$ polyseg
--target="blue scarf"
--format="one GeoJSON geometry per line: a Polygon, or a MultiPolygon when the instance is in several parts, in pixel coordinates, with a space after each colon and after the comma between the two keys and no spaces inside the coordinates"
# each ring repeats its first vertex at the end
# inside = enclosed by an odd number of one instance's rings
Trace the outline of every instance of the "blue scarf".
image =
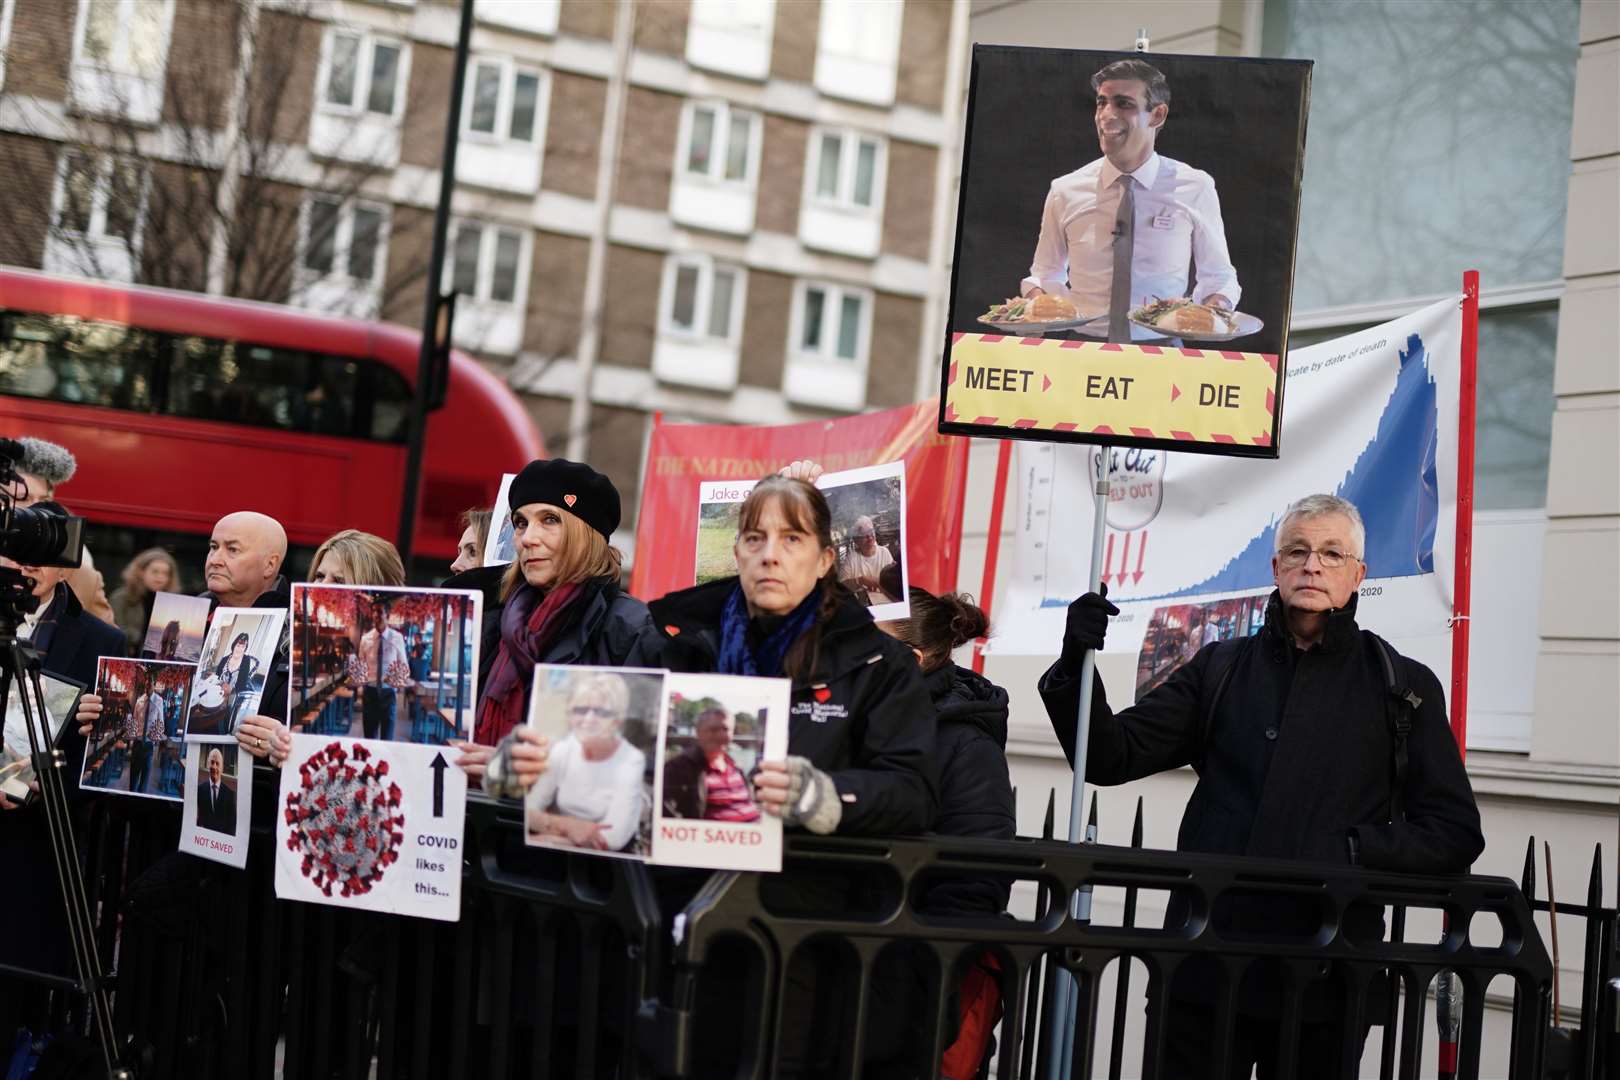
{"type": "Polygon", "coordinates": [[[782,676],[784,656],[792,644],[812,625],[822,598],[822,588],[815,588],[755,650],[750,648],[747,641],[749,617],[740,584],[730,594],[722,614],[719,652],[717,666],[719,673],[754,676],[782,676]]]}

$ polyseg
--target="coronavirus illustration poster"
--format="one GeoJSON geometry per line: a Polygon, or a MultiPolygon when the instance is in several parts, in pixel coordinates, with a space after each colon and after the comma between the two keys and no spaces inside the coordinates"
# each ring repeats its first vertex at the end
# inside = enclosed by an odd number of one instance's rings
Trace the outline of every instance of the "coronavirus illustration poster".
{"type": "Polygon", "coordinates": [[[441,746],[294,734],[292,752],[283,767],[277,823],[276,893],[279,898],[451,921],[460,919],[462,843],[466,795],[466,775],[450,763],[441,746]]]}

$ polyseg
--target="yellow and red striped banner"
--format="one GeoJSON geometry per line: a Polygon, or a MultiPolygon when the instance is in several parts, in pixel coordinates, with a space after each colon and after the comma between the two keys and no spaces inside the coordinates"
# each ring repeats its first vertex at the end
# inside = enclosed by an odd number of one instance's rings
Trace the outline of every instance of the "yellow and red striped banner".
{"type": "Polygon", "coordinates": [[[1276,354],[971,333],[953,334],[944,416],[945,422],[1014,429],[1023,432],[1091,433],[1128,441],[1135,438],[1246,447],[1271,447],[1275,441],[1277,366],[1276,354]]]}

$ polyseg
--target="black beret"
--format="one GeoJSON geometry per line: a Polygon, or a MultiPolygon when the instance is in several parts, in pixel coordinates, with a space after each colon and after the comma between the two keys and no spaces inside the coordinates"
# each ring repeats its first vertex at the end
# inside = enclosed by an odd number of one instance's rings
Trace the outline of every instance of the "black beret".
{"type": "Polygon", "coordinates": [[[571,512],[604,537],[610,537],[621,521],[621,506],[619,493],[608,478],[585,464],[558,458],[532,461],[514,478],[509,490],[509,509],[513,511],[527,504],[543,503],[561,507],[571,512]]]}

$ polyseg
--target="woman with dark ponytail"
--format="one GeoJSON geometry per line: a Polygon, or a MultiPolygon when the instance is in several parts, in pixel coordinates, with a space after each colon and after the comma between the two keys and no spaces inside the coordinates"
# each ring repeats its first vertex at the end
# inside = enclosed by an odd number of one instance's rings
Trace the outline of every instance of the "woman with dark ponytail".
{"type": "MultiPolygon", "coordinates": [[[[1009,839],[1016,835],[1015,807],[1005,752],[1009,708],[1007,691],[969,669],[958,667],[952,660],[952,651],[989,633],[988,616],[964,594],[934,595],[914,585],[910,590],[910,618],[878,624],[880,628],[912,648],[922,669],[924,682],[934,706],[937,729],[935,752],[940,784],[940,805],[933,831],[941,835],[1009,839]]],[[[954,914],[995,915],[1006,909],[1008,886],[986,878],[943,882],[929,891],[924,901],[928,910],[954,914]]]]}
{"type": "MultiPolygon", "coordinates": [[[[1015,805],[1005,753],[1009,709],[1007,691],[974,672],[953,663],[952,651],[989,633],[988,616],[964,594],[935,595],[915,586],[909,592],[911,617],[878,625],[914,651],[933,704],[937,726],[935,757],[940,779],[940,804],[933,831],[945,836],[1011,839],[1016,835],[1015,805]]],[[[1002,1012],[999,964],[987,951],[963,972],[954,990],[955,1032],[939,1063],[941,1077],[983,1076],[993,1049],[993,1030],[1002,1012]]],[[[897,955],[887,968],[880,966],[874,978],[886,1005],[873,1029],[898,1031],[890,1057],[926,1075],[929,1051],[904,1033],[927,1029],[914,1002],[927,1002],[925,964],[897,955]]],[[[930,914],[995,918],[1007,908],[1011,882],[1004,878],[965,875],[938,879],[921,898],[920,908],[930,914]]]]}

